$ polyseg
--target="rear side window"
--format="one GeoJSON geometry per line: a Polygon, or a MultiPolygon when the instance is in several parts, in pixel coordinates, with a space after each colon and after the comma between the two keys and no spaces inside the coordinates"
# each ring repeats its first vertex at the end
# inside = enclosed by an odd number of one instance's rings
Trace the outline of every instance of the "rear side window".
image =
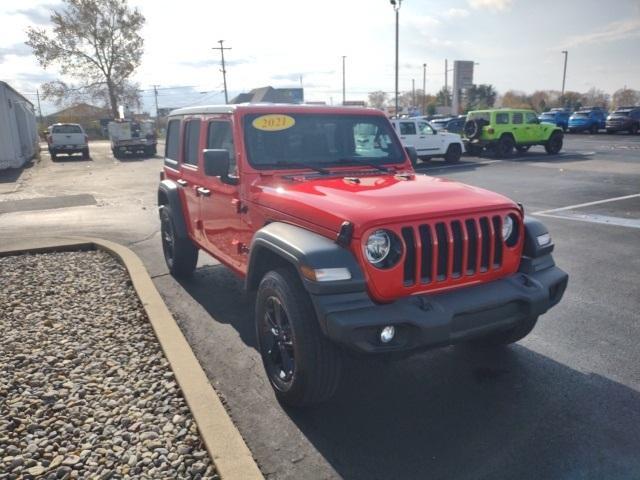
{"type": "Polygon", "coordinates": [[[231,126],[231,123],[227,121],[213,121],[209,123],[207,134],[207,149],[224,149],[228,150],[230,158],[229,173],[231,175],[236,175],[237,171],[235,151],[231,126]]]}
{"type": "Polygon", "coordinates": [[[403,135],[415,135],[416,133],[416,127],[414,122],[400,122],[400,134],[403,135]]]}
{"type": "Polygon", "coordinates": [[[513,113],[512,118],[512,123],[515,124],[522,124],[523,122],[523,114],[521,113],[513,113]]]}
{"type": "Polygon", "coordinates": [[[184,132],[184,142],[183,163],[191,165],[197,165],[198,161],[198,152],[201,120],[198,119],[194,120],[186,121],[184,132]]]}
{"type": "Polygon", "coordinates": [[[507,113],[497,113],[496,116],[496,124],[508,124],[509,122],[509,114],[507,113]]]}
{"type": "Polygon", "coordinates": [[[165,153],[165,157],[172,160],[177,161],[178,157],[179,145],[180,121],[179,119],[175,119],[168,122],[166,138],[165,153]]]}
{"type": "Polygon", "coordinates": [[[77,125],[59,125],[53,127],[52,133],[57,134],[70,134],[83,133],[81,128],[77,125]]]}

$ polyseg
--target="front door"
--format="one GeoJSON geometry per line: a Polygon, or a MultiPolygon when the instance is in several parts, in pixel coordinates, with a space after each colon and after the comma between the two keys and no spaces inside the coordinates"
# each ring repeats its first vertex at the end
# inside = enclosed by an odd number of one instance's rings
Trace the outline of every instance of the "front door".
{"type": "Polygon", "coordinates": [[[418,140],[421,146],[422,152],[418,150],[419,155],[432,155],[445,153],[444,148],[444,137],[440,135],[426,122],[418,122],[418,140]]]}
{"type": "MultiPolygon", "coordinates": [[[[240,202],[238,185],[225,183],[218,177],[203,176],[200,182],[202,186],[200,193],[200,214],[203,224],[204,243],[209,251],[215,256],[236,270],[241,271],[245,268],[247,247],[244,224],[242,220],[244,207],[240,202]]],[[[207,121],[206,126],[206,139],[204,149],[225,149],[229,151],[230,159],[229,178],[237,183],[238,179],[235,149],[234,145],[232,123],[229,117],[219,117],[207,121]]]]}
{"type": "Polygon", "coordinates": [[[540,123],[537,116],[534,112],[525,112],[524,122],[525,122],[526,142],[537,143],[543,141],[543,135],[544,127],[540,123]]]}
{"type": "MultiPolygon", "coordinates": [[[[195,240],[199,243],[202,239],[199,200],[197,190],[201,174],[198,164],[198,152],[199,148],[201,126],[202,122],[200,118],[188,117],[182,121],[182,140],[179,167],[179,177],[176,181],[179,185],[184,195],[183,199],[188,215],[188,226],[195,240]]],[[[174,126],[170,124],[168,133],[172,135],[174,126]]],[[[178,122],[174,125],[179,128],[180,120],[173,120],[169,123],[178,122]]]]}

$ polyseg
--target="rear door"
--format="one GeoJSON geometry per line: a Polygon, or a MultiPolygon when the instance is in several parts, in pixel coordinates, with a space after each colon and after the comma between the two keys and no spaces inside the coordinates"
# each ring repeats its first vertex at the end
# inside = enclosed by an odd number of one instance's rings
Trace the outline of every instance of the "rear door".
{"type": "Polygon", "coordinates": [[[188,220],[193,238],[199,243],[203,241],[202,228],[202,223],[200,215],[200,203],[198,195],[198,189],[201,185],[199,183],[204,176],[198,163],[201,137],[202,133],[202,119],[199,117],[185,117],[182,122],[181,135],[182,140],[181,145],[179,168],[179,177],[176,182],[181,186],[183,194],[183,199],[188,215],[188,220]]]}

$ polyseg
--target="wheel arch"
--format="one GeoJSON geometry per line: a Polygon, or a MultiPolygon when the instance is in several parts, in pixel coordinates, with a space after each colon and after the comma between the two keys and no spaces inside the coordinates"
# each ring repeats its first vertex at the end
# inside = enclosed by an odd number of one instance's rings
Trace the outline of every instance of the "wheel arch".
{"type": "Polygon", "coordinates": [[[159,210],[159,214],[163,207],[168,206],[173,214],[173,221],[177,236],[181,238],[188,238],[188,232],[179,192],[179,186],[171,180],[165,179],[160,182],[157,194],[157,199],[159,210]]]}

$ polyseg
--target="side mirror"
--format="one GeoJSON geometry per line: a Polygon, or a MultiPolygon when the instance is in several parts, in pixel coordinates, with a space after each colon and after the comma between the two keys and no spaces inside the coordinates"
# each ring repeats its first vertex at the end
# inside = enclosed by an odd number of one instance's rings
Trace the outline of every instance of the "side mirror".
{"type": "Polygon", "coordinates": [[[225,149],[203,149],[204,159],[204,172],[206,176],[219,177],[223,183],[232,184],[237,184],[237,179],[229,177],[228,172],[229,174],[230,158],[229,151],[225,149]]]}
{"type": "Polygon", "coordinates": [[[412,166],[416,166],[418,162],[418,155],[416,149],[412,146],[406,146],[405,149],[410,159],[412,166]]]}

